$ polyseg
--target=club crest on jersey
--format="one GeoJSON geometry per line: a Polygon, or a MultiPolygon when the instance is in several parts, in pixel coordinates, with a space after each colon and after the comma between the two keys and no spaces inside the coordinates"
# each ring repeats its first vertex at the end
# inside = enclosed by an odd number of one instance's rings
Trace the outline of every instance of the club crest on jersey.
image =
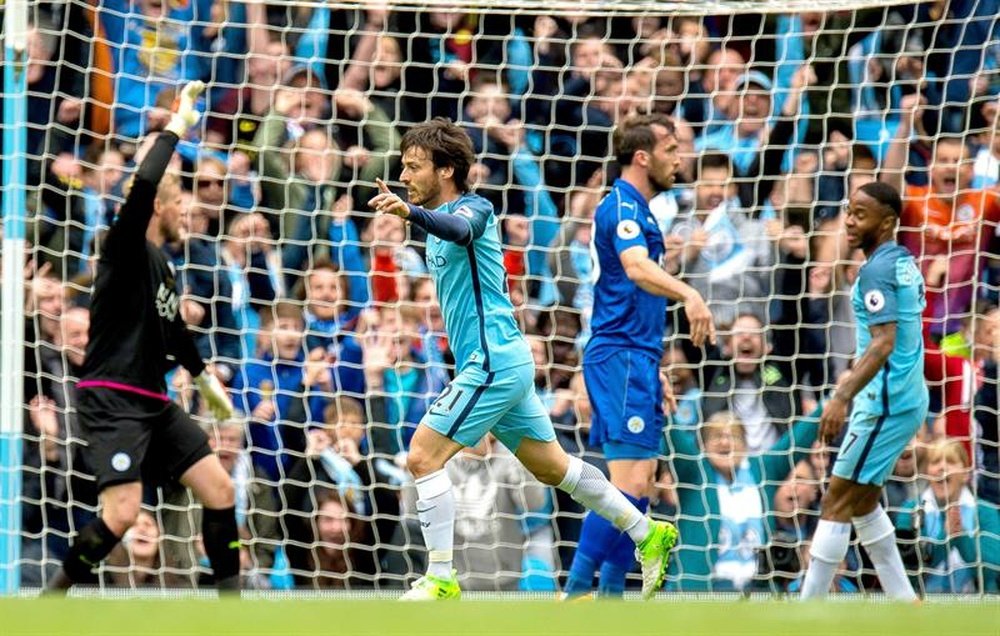
{"type": "Polygon", "coordinates": [[[616,229],[617,234],[620,239],[626,240],[630,240],[639,236],[640,228],[636,221],[627,219],[619,222],[616,229]]]}
{"type": "Polygon", "coordinates": [[[882,310],[885,305],[885,298],[881,291],[877,290],[872,290],[865,295],[864,301],[866,307],[870,313],[876,313],[882,310]]]}
{"type": "Polygon", "coordinates": [[[175,319],[179,306],[179,300],[173,288],[161,282],[157,293],[155,302],[158,314],[161,317],[171,321],[175,319]]]}
{"type": "Polygon", "coordinates": [[[458,208],[455,212],[456,215],[464,217],[471,220],[474,215],[472,210],[467,206],[463,205],[458,208]]]}

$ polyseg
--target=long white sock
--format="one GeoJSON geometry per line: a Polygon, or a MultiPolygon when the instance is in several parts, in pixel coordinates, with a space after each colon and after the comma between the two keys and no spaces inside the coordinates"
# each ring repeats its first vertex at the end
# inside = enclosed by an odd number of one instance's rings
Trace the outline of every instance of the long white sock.
{"type": "Polygon", "coordinates": [[[885,594],[895,600],[910,601],[916,600],[917,596],[907,576],[895,539],[895,529],[883,508],[879,505],[876,509],[867,515],[853,518],[853,523],[861,542],[865,547],[875,568],[885,594]]]}
{"type": "Polygon", "coordinates": [[[452,572],[455,508],[452,484],[445,470],[440,470],[415,480],[418,497],[416,507],[423,535],[428,552],[428,575],[450,579],[452,572]]]}
{"type": "Polygon", "coordinates": [[[846,555],[849,546],[851,525],[847,523],[821,520],[814,535],[810,549],[810,562],[801,591],[801,599],[805,600],[824,597],[828,594],[838,567],[846,555]]]}
{"type": "Polygon", "coordinates": [[[568,469],[562,481],[557,487],[570,495],[573,499],[606,519],[619,529],[626,532],[637,545],[645,538],[649,531],[649,520],[596,468],[575,457],[570,457],[568,469]]]}

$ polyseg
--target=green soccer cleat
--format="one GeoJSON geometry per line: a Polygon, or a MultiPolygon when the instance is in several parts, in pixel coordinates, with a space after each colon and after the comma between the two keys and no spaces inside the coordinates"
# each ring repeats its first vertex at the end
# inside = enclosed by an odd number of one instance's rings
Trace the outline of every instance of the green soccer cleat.
{"type": "Polygon", "coordinates": [[[413,583],[411,589],[402,595],[399,601],[422,601],[455,600],[460,599],[461,591],[457,579],[457,571],[453,569],[451,578],[434,577],[428,574],[421,577],[413,583]]]}
{"type": "Polygon", "coordinates": [[[642,570],[642,600],[650,600],[663,585],[669,561],[669,554],[678,541],[679,533],[675,526],[671,522],[650,520],[649,532],[636,548],[636,559],[640,562],[642,570]]]}

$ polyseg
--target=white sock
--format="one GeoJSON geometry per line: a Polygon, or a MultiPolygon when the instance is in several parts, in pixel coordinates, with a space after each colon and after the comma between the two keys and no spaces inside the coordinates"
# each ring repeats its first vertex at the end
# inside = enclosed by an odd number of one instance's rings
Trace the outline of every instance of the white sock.
{"type": "Polygon", "coordinates": [[[895,600],[914,601],[917,597],[907,576],[895,539],[895,529],[883,508],[879,505],[868,515],[853,518],[853,522],[859,538],[869,555],[875,568],[885,594],[895,600]]]}
{"type": "Polygon", "coordinates": [[[428,564],[427,575],[443,578],[452,578],[455,507],[452,484],[445,470],[441,470],[415,480],[418,497],[416,507],[426,547],[428,551],[428,564]]]}
{"type": "Polygon", "coordinates": [[[614,487],[598,469],[576,457],[570,457],[567,472],[562,481],[557,487],[570,495],[573,499],[606,519],[619,529],[626,532],[637,545],[645,538],[649,531],[649,520],[618,489],[614,487]]]}
{"type": "Polygon", "coordinates": [[[801,591],[801,599],[823,598],[827,595],[835,577],[837,569],[846,555],[849,546],[851,525],[848,523],[820,520],[813,538],[810,550],[810,562],[801,591]]]}

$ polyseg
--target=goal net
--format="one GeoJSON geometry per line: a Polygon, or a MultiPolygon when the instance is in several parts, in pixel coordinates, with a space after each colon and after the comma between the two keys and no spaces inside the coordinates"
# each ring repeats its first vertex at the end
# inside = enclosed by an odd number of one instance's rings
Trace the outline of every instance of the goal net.
{"type": "MultiPolygon", "coordinates": [[[[477,154],[469,179],[499,215],[510,295],[536,358],[535,382],[564,450],[606,469],[602,448],[589,443],[591,412],[581,373],[597,277],[590,250],[593,211],[619,172],[610,146],[613,126],[631,113],[665,113],[674,119],[680,161],[676,186],[650,203],[667,245],[662,267],[702,292],[717,319],[718,346],[691,347],[683,311],[670,307],[662,365],[679,403],[665,425],[650,513],[677,522],[682,536],[669,570],[668,591],[784,591],[797,586],[837,448],[816,441],[818,408],[856,356],[852,291],[863,256],[846,248],[844,205],[853,189],[879,178],[904,194],[898,241],[914,253],[926,281],[925,370],[931,413],[887,482],[883,497],[913,582],[926,592],[996,592],[1000,575],[997,360],[1000,355],[997,262],[1000,59],[996,0],[902,4],[879,2],[423,2],[267,2],[227,0],[66,0],[30,3],[27,129],[27,224],[23,456],[20,495],[5,508],[22,514],[17,568],[23,588],[40,586],[64,556],[70,539],[98,510],[94,482],[77,458],[76,382],[88,338],[90,294],[102,237],[114,219],[130,177],[185,81],[202,78],[208,85],[197,130],[180,144],[172,170],[180,176],[184,235],[164,247],[175,268],[181,310],[204,358],[214,362],[241,413],[230,422],[213,422],[182,370],[168,375],[169,395],[201,423],[234,483],[246,584],[258,588],[398,589],[424,572],[426,560],[405,456],[417,424],[435,399],[448,404],[447,382],[465,362],[452,356],[424,253],[424,236],[394,217],[375,217],[366,205],[378,178],[399,189],[401,136],[415,124],[446,116],[467,129],[477,154]]],[[[498,443],[489,438],[448,463],[457,503],[455,563],[464,589],[551,591],[565,581],[585,512],[562,493],[537,483],[498,443]]],[[[141,519],[99,570],[106,587],[193,587],[210,572],[200,538],[201,505],[181,488],[146,486],[141,519]]],[[[878,589],[868,557],[856,546],[836,579],[840,591],[878,589]]]]}

